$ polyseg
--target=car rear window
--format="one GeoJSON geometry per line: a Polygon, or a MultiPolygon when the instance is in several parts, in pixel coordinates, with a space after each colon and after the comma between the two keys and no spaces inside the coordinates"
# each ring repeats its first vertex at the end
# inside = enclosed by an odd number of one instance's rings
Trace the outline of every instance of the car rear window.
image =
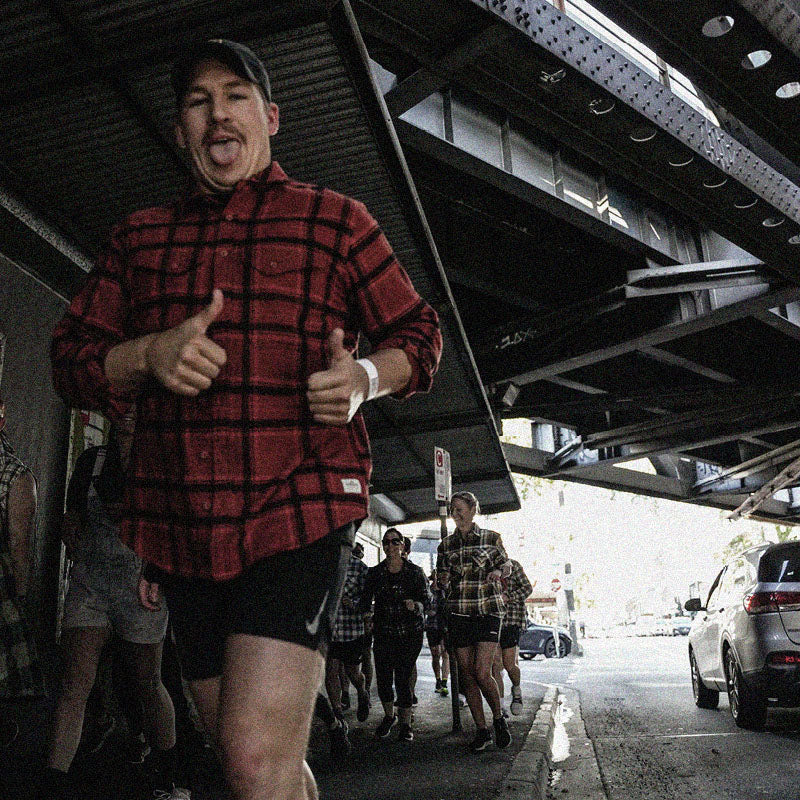
{"type": "Polygon", "coordinates": [[[759,581],[768,583],[783,582],[800,582],[800,543],[789,547],[782,547],[767,551],[762,557],[759,564],[759,581]]]}

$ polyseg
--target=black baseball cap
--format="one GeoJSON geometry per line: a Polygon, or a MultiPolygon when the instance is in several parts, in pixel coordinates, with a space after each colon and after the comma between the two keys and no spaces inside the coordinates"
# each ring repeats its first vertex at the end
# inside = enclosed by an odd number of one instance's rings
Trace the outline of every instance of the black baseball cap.
{"type": "Polygon", "coordinates": [[[264,96],[267,103],[271,102],[271,90],[269,77],[265,66],[252,50],[239,43],[224,39],[210,39],[193,45],[173,66],[171,80],[177,104],[180,104],[190,85],[196,65],[201,61],[211,59],[219,61],[241,78],[257,85],[264,96]]]}

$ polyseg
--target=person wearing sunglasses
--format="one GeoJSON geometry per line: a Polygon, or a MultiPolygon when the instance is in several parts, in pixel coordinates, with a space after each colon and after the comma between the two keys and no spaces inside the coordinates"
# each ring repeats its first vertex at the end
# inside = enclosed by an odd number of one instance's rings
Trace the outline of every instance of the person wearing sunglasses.
{"type": "Polygon", "coordinates": [[[373,629],[374,639],[373,648],[378,695],[384,710],[384,717],[376,730],[376,736],[382,739],[387,737],[399,718],[397,737],[400,741],[413,741],[411,676],[423,642],[424,614],[430,602],[428,582],[421,568],[403,557],[404,547],[403,536],[393,527],[385,532],[382,542],[386,558],[368,572],[363,590],[361,607],[364,612],[369,611],[374,599],[373,629]],[[395,692],[397,701],[398,713],[394,712],[395,692]]]}

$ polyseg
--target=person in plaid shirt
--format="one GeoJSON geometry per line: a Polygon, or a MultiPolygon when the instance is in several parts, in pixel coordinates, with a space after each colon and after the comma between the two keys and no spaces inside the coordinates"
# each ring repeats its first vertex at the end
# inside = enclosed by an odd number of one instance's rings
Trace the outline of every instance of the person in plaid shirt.
{"type": "MultiPolygon", "coordinates": [[[[512,714],[517,715],[522,714],[523,706],[521,687],[521,675],[519,666],[518,649],[520,635],[526,624],[525,600],[530,596],[533,587],[519,562],[511,559],[511,571],[508,577],[502,579],[502,596],[505,606],[505,610],[500,637],[500,651],[502,659],[502,666],[508,674],[512,684],[512,697],[510,708],[512,714]]],[[[499,673],[502,688],[502,668],[499,673]]]]}
{"type": "Polygon", "coordinates": [[[510,745],[511,737],[502,709],[498,688],[491,671],[499,640],[504,607],[501,579],[510,575],[511,567],[499,533],[478,527],[474,520],[480,510],[477,498],[470,492],[463,491],[452,494],[451,513],[457,530],[442,540],[438,548],[437,573],[440,583],[447,589],[448,629],[449,644],[455,650],[461,685],[477,729],[475,738],[469,746],[473,752],[483,751],[493,739],[486,725],[482,697],[486,699],[492,711],[496,745],[502,749],[510,745]]]}
{"type": "Polygon", "coordinates": [[[188,48],[171,75],[177,103],[176,140],[188,157],[195,189],[171,205],[134,212],[114,230],[111,241],[55,331],[51,349],[54,385],[70,405],[99,409],[115,417],[135,403],[138,423],[120,538],[148,563],[138,587],[144,605],[155,609],[164,590],[187,676],[206,727],[217,735],[224,753],[227,777],[235,798],[286,797],[315,796],[315,784],[304,758],[331,618],[336,610],[357,522],[367,516],[370,456],[360,404],[387,393],[399,398],[430,387],[442,348],[437,316],[415,291],[375,221],[360,202],[289,178],[271,156],[270,138],[279,131],[279,109],[271,99],[268,73],[254,53],[238,43],[216,39],[188,48]],[[371,342],[370,358],[354,359],[360,333],[371,342]]]}
{"type": "Polygon", "coordinates": [[[353,553],[351,553],[339,608],[333,623],[326,664],[326,689],[335,714],[341,719],[344,715],[341,703],[342,687],[340,676],[340,666],[344,665],[347,676],[356,688],[358,696],[357,719],[361,722],[365,721],[369,715],[370,703],[369,695],[366,689],[364,676],[360,668],[365,632],[363,613],[359,608],[368,568],[364,562],[353,553]]]}

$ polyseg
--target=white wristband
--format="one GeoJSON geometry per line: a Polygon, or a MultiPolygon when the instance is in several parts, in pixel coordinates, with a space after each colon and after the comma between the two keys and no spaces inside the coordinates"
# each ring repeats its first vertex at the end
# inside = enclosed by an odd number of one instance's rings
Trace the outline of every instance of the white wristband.
{"type": "Polygon", "coordinates": [[[373,362],[366,358],[356,359],[356,363],[360,365],[366,372],[369,380],[369,389],[365,400],[369,401],[377,396],[379,387],[379,378],[378,371],[373,362]]]}

